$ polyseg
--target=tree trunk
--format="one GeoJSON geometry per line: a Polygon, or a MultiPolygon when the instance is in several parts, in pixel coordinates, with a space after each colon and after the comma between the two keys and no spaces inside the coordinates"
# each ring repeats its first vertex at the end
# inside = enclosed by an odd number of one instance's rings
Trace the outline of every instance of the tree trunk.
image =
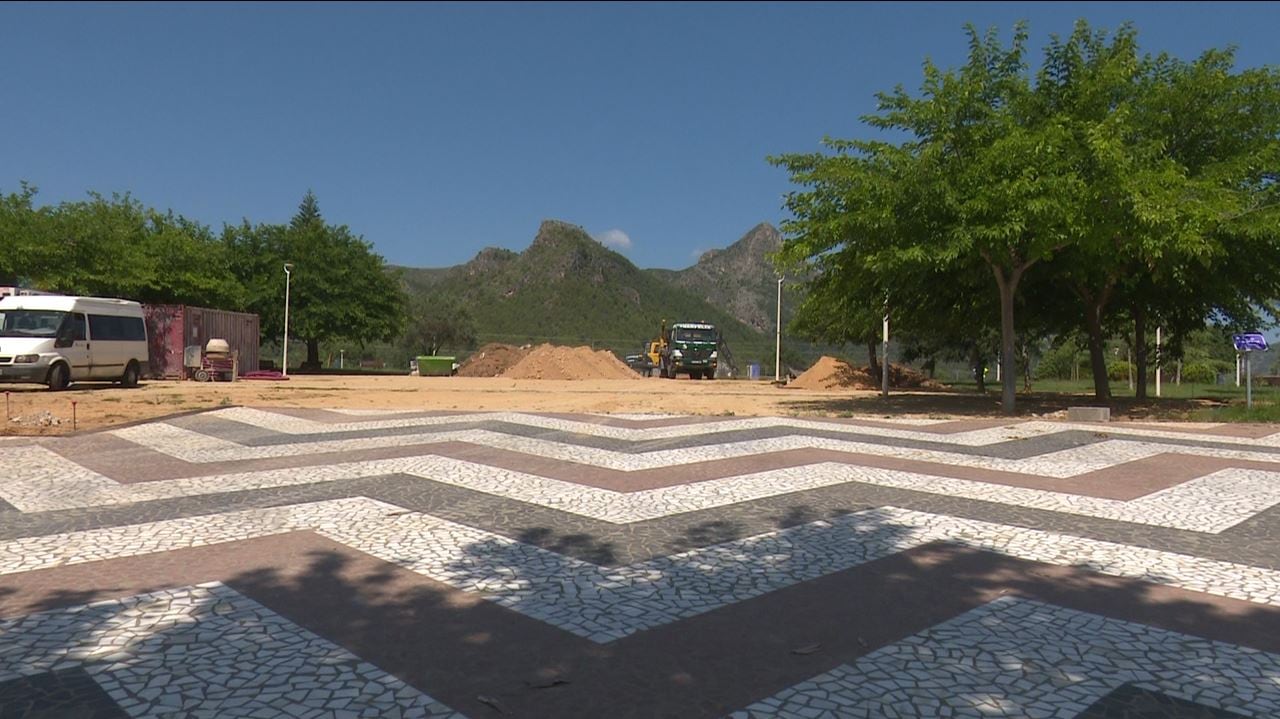
{"type": "Polygon", "coordinates": [[[318,339],[306,339],[307,353],[307,360],[302,364],[302,369],[307,369],[311,370],[320,369],[321,366],[319,358],[318,339]]]}
{"type": "Polygon", "coordinates": [[[1102,322],[1103,312],[1114,287],[1113,279],[1095,296],[1082,285],[1076,285],[1075,290],[1083,304],[1085,328],[1088,340],[1091,370],[1093,375],[1096,400],[1103,403],[1110,403],[1111,399],[1105,356],[1105,339],[1103,335],[1102,322]]]}
{"type": "Polygon", "coordinates": [[[1095,399],[1100,402],[1109,403],[1111,399],[1105,359],[1105,339],[1102,332],[1100,313],[1095,306],[1090,305],[1086,307],[1086,330],[1088,337],[1091,369],[1095,388],[1095,399]]]}
{"type": "Polygon", "coordinates": [[[1003,268],[993,265],[992,269],[999,289],[1001,309],[1001,353],[1000,357],[1002,394],[1001,403],[1003,414],[1012,415],[1016,410],[1017,371],[1015,349],[1014,299],[1020,278],[1025,266],[1012,270],[1009,277],[1005,277],[1003,268]]]}
{"type": "Polygon", "coordinates": [[[1148,355],[1145,334],[1145,328],[1146,320],[1145,309],[1140,306],[1135,306],[1133,311],[1134,319],[1134,343],[1137,377],[1135,395],[1138,400],[1147,400],[1147,375],[1148,355]]]}
{"type": "Polygon", "coordinates": [[[976,343],[971,350],[970,364],[977,386],[977,391],[982,394],[986,392],[985,381],[986,358],[976,343]]]}
{"type": "Polygon", "coordinates": [[[879,381],[882,372],[878,357],[878,347],[879,343],[874,339],[867,340],[867,346],[869,362],[869,373],[874,380],[879,381]]]}

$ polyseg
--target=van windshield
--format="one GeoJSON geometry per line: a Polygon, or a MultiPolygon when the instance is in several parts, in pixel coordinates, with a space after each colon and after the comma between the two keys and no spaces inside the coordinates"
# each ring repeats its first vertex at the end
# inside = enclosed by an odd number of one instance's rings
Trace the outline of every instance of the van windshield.
{"type": "Polygon", "coordinates": [[[54,337],[67,312],[51,310],[31,310],[15,309],[0,311],[0,337],[54,337]]]}

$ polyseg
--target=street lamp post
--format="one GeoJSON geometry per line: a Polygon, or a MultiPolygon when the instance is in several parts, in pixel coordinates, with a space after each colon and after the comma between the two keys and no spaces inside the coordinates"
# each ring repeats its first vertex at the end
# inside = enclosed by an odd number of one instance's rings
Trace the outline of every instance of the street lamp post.
{"type": "Polygon", "coordinates": [[[784,279],[779,277],[778,282],[777,305],[776,340],[775,349],[775,383],[781,382],[780,365],[780,348],[781,326],[781,312],[782,290],[784,279]]]}
{"type": "Polygon", "coordinates": [[[293,264],[287,261],[284,265],[284,271],[286,275],[286,288],[284,318],[284,335],[282,365],[282,375],[287,377],[288,367],[288,338],[289,316],[289,301],[291,272],[293,268],[293,264]]]}

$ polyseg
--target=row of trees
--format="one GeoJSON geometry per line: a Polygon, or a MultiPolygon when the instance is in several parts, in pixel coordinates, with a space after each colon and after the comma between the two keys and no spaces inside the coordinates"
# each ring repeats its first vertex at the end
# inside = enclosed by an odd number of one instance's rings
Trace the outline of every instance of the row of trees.
{"type": "Polygon", "coordinates": [[[224,227],[220,233],[186,217],[148,208],[129,195],[91,195],[84,201],[39,206],[34,188],[24,184],[20,191],[0,197],[0,279],[69,294],[123,297],[150,303],[180,303],[252,312],[259,315],[264,339],[280,338],[283,332],[286,261],[294,265],[290,287],[290,335],[306,342],[306,366],[320,367],[319,343],[338,339],[360,343],[398,339],[406,321],[407,303],[397,274],[389,272],[382,257],[346,226],[325,223],[313,194],[308,192],[288,225],[244,222],[224,227]]]}
{"type": "Polygon", "coordinates": [[[1004,411],[1014,411],[1018,359],[1029,339],[1080,332],[1087,340],[1096,397],[1110,400],[1104,348],[1109,335],[1132,333],[1142,397],[1152,328],[1161,326],[1170,340],[1168,356],[1177,357],[1180,339],[1208,324],[1248,327],[1277,316],[1273,301],[1280,293],[1280,73],[1273,69],[1235,70],[1233,50],[1211,50],[1193,61],[1139,53],[1136,32],[1130,25],[1110,35],[1080,22],[1068,39],[1052,38],[1036,71],[1028,68],[1026,26],[1017,26],[1010,46],[968,27],[969,57],[963,68],[943,71],[927,61],[918,95],[899,89],[879,95],[879,111],[863,122],[901,141],[824,139],[824,152],[773,157],[802,189],[789,193],[785,204],[792,214],[779,260],[784,267],[813,277],[794,326],[817,340],[872,343],[886,311],[919,351],[986,355],[991,339],[999,337],[1004,411]]]}

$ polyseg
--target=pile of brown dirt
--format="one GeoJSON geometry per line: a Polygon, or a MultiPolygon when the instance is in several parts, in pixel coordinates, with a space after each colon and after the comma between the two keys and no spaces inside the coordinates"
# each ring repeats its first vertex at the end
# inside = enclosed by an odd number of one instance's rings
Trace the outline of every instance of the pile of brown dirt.
{"type": "Polygon", "coordinates": [[[864,369],[854,367],[842,360],[828,356],[822,356],[815,364],[786,386],[795,388],[817,390],[844,389],[874,389],[878,387],[864,369]]]}
{"type": "MultiPolygon", "coordinates": [[[[882,382],[880,375],[872,376],[867,367],[855,367],[842,360],[828,356],[823,356],[810,368],[788,384],[788,387],[815,390],[849,389],[858,390],[879,390],[882,382]]],[[[938,389],[944,386],[916,370],[902,365],[890,365],[890,386],[897,388],[915,388],[938,389]]]]}
{"type": "Polygon", "coordinates": [[[639,375],[607,350],[595,351],[588,347],[564,347],[544,344],[535,348],[513,366],[501,374],[503,378],[522,379],[590,380],[599,379],[639,379],[639,375]]]}
{"type": "Polygon", "coordinates": [[[474,377],[494,377],[499,376],[507,370],[518,363],[529,354],[530,348],[497,343],[490,343],[481,347],[459,366],[457,376],[474,377]]]}

